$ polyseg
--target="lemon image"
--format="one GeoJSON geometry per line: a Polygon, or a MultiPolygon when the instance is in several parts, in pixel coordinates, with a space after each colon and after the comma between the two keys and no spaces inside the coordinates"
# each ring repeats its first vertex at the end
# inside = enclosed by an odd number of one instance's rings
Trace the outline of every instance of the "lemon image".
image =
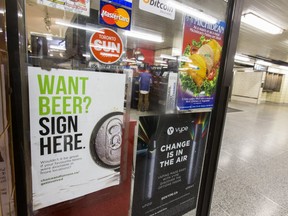
{"type": "Polygon", "coordinates": [[[212,48],[214,55],[214,64],[216,64],[220,61],[221,53],[221,47],[217,41],[213,39],[211,40],[206,44],[208,45],[212,48]]]}
{"type": "Polygon", "coordinates": [[[191,74],[195,73],[200,77],[203,79],[207,78],[206,77],[206,72],[207,68],[206,64],[205,59],[202,55],[198,54],[194,54],[189,57],[192,62],[189,62],[188,65],[189,65],[188,69],[188,73],[191,77],[191,74]]]}
{"type": "Polygon", "coordinates": [[[207,67],[205,59],[202,55],[198,54],[193,54],[188,58],[192,61],[190,62],[186,62],[183,68],[186,69],[187,74],[193,79],[196,84],[196,85],[200,87],[203,83],[204,79],[206,79],[206,75],[207,67]]]}

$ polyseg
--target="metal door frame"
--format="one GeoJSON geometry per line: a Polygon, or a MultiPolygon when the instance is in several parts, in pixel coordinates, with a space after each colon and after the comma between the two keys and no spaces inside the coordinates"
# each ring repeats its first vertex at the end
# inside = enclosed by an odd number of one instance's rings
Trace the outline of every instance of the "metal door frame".
{"type": "MultiPolygon", "coordinates": [[[[25,158],[25,153],[29,148],[29,134],[26,133],[27,128],[29,128],[28,121],[29,114],[28,109],[27,98],[22,97],[28,90],[27,84],[23,84],[23,80],[27,74],[26,69],[23,69],[23,61],[26,57],[24,50],[27,48],[26,43],[19,43],[26,39],[26,33],[20,31],[19,26],[18,14],[19,10],[25,10],[25,0],[7,0],[6,2],[8,47],[11,82],[12,93],[11,98],[14,152],[15,173],[16,185],[17,209],[18,214],[22,216],[28,215],[32,207],[28,205],[30,198],[27,194],[27,190],[31,189],[31,185],[27,186],[29,175],[29,170],[30,159],[25,158]]],[[[217,167],[226,115],[229,89],[231,85],[233,74],[234,57],[236,50],[240,26],[241,16],[243,5],[243,0],[229,0],[227,4],[226,27],[224,38],[224,43],[220,68],[221,73],[219,75],[217,87],[215,103],[212,114],[206,150],[201,183],[197,207],[197,216],[204,216],[209,215],[210,210],[217,167]]],[[[22,22],[25,23],[25,15],[24,13],[22,22]]]]}

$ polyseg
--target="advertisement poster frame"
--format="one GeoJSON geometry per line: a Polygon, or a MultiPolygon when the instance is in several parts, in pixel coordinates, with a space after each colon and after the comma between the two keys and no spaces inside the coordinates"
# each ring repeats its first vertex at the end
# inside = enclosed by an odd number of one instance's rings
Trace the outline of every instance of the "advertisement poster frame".
{"type": "Polygon", "coordinates": [[[218,21],[213,24],[195,17],[186,15],[184,19],[183,42],[182,54],[187,60],[181,62],[179,69],[179,80],[177,90],[178,94],[177,99],[177,109],[181,111],[183,110],[204,109],[212,109],[215,101],[217,83],[220,70],[220,66],[224,36],[226,25],[224,21],[218,21]]]}
{"type": "Polygon", "coordinates": [[[53,69],[48,72],[40,68],[28,67],[29,91],[31,155],[33,202],[33,211],[52,205],[120,184],[121,173],[120,172],[121,154],[124,102],[126,76],[122,74],[113,74],[100,72],[94,73],[82,71],[58,70],[53,69]],[[109,82],[113,82],[114,89],[109,88],[109,82]],[[107,101],[107,97],[114,99],[107,101]]]}
{"type": "Polygon", "coordinates": [[[171,114],[152,116],[142,116],[139,120],[138,143],[137,142],[136,162],[133,203],[132,208],[132,216],[150,215],[159,215],[174,216],[185,213],[195,208],[196,206],[199,189],[200,179],[210,120],[211,112],[201,113],[171,114]]]}

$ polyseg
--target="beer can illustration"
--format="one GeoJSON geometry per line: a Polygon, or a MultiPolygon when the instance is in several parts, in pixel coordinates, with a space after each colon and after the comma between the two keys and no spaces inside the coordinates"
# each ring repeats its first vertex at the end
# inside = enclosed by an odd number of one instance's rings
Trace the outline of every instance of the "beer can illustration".
{"type": "Polygon", "coordinates": [[[101,166],[105,168],[115,169],[119,168],[121,159],[121,152],[122,136],[123,116],[123,112],[113,112],[104,116],[98,121],[93,130],[90,139],[90,152],[91,156],[96,163],[101,166]]]}

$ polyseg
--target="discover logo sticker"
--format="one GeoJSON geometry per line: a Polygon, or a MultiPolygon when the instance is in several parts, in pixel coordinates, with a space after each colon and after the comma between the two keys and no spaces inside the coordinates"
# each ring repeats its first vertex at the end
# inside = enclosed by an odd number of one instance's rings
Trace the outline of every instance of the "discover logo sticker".
{"type": "Polygon", "coordinates": [[[162,16],[169,19],[174,20],[175,18],[175,9],[171,6],[167,4],[169,3],[165,0],[140,0],[139,3],[139,8],[142,10],[158,15],[162,16]]]}

